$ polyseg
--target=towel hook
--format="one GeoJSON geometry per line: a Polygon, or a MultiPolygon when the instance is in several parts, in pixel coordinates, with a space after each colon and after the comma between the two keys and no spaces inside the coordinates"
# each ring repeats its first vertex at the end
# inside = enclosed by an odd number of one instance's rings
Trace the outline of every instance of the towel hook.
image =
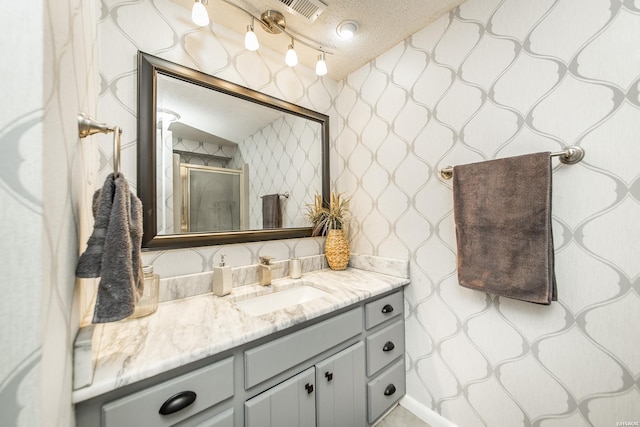
{"type": "Polygon", "coordinates": [[[122,132],[121,128],[117,126],[111,127],[104,123],[100,123],[92,117],[83,112],[78,112],[78,121],[79,137],[82,138],[98,133],[107,133],[114,132],[113,145],[113,166],[114,176],[119,175],[120,166],[121,138],[122,132]]]}

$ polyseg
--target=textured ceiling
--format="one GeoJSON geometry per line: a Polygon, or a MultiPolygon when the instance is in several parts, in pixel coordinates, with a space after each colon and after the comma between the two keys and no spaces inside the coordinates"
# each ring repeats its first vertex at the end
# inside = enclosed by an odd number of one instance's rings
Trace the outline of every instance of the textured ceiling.
{"type": "MultiPolygon", "coordinates": [[[[287,7],[277,0],[228,0],[257,16],[267,10],[277,10],[285,15],[287,28],[313,44],[333,53],[327,56],[328,75],[335,80],[341,80],[349,74],[463,2],[465,0],[325,0],[326,10],[312,23],[287,11],[287,7]],[[336,33],[337,25],[346,20],[356,21],[360,27],[358,32],[351,40],[342,40],[336,33]]],[[[251,20],[246,14],[222,0],[209,0],[207,8],[214,25],[221,25],[243,34],[251,20]]],[[[284,54],[290,42],[284,34],[272,35],[255,26],[260,45],[282,52],[284,61],[284,54]]],[[[299,58],[299,62],[313,69],[319,53],[298,43],[295,48],[299,58]]],[[[190,10],[194,0],[171,0],[190,10]]]]}

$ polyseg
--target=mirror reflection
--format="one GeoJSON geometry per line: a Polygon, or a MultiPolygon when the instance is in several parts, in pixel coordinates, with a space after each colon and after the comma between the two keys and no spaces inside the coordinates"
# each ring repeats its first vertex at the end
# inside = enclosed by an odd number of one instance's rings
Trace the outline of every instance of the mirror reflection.
{"type": "Polygon", "coordinates": [[[305,226],[304,209],[310,195],[321,192],[321,127],[319,123],[218,92],[159,73],[157,81],[157,151],[162,171],[157,182],[158,206],[158,234],[231,231],[305,226]]]}
{"type": "Polygon", "coordinates": [[[183,247],[195,245],[311,236],[304,213],[314,194],[325,194],[328,186],[328,117],[234,84],[140,52],[139,57],[139,194],[145,207],[145,247],[183,247]]]}

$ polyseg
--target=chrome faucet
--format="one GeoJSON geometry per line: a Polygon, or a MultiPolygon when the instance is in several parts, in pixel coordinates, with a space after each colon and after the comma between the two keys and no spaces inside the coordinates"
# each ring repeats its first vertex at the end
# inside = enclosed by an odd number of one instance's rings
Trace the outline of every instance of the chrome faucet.
{"type": "Polygon", "coordinates": [[[259,277],[259,285],[264,286],[271,285],[272,278],[272,274],[273,270],[277,270],[283,267],[280,265],[275,265],[271,264],[272,257],[266,256],[260,256],[260,263],[258,267],[259,277]]]}

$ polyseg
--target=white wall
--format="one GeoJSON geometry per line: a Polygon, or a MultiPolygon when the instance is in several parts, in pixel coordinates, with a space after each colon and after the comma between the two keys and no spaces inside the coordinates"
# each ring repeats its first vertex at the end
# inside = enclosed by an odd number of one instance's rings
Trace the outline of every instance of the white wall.
{"type": "Polygon", "coordinates": [[[83,146],[78,139],[77,116],[79,110],[95,113],[96,90],[93,51],[95,40],[95,17],[93,5],[73,0],[67,0],[54,5],[49,2],[35,1],[16,4],[2,13],[0,20],[3,29],[2,50],[6,60],[0,65],[4,83],[0,112],[0,173],[2,278],[0,288],[3,297],[0,303],[0,410],[3,426],[68,426],[74,424],[71,402],[71,370],[72,344],[79,322],[79,306],[74,304],[75,266],[78,255],[78,235],[87,214],[84,183],[90,179],[91,146],[83,146]]]}
{"type": "Polygon", "coordinates": [[[640,372],[640,249],[640,165],[640,48],[640,8],[638,3],[601,0],[470,0],[349,76],[342,84],[336,107],[340,115],[338,188],[352,195],[359,231],[353,238],[354,252],[411,259],[411,284],[407,289],[407,395],[462,427],[572,426],[608,426],[620,421],[640,421],[640,392],[636,383],[640,372]],[[580,164],[554,168],[553,220],[559,300],[548,307],[489,296],[457,286],[451,183],[438,178],[439,167],[540,151],[556,151],[572,143],[582,146],[588,154],[580,164]]]}

